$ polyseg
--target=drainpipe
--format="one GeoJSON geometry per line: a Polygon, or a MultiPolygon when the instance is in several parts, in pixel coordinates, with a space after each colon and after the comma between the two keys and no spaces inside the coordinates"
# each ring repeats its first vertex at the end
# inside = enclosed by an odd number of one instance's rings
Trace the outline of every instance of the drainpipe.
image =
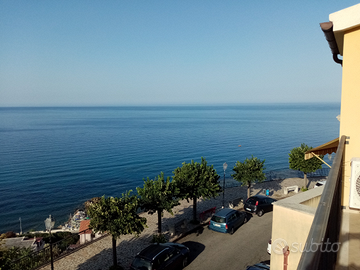
{"type": "Polygon", "coordinates": [[[286,270],[287,270],[288,264],[288,258],[290,251],[289,252],[289,248],[290,247],[286,246],[283,248],[284,260],[284,265],[283,269],[286,270]]]}
{"type": "Polygon", "coordinates": [[[320,26],[324,34],[326,39],[328,42],[330,48],[333,55],[333,60],[337,63],[342,65],[342,60],[338,58],[338,56],[340,53],[338,48],[333,30],[333,23],[331,22],[326,22],[324,23],[320,23],[320,26]]]}

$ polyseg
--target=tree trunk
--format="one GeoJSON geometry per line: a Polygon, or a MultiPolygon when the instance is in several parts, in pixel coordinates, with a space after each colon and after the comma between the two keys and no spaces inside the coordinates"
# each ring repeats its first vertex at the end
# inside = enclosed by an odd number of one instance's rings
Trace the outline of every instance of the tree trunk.
{"type": "Polygon", "coordinates": [[[158,233],[161,234],[162,230],[162,228],[161,224],[162,226],[161,222],[162,210],[159,209],[157,210],[158,214],[158,233]]]}
{"type": "Polygon", "coordinates": [[[193,221],[196,222],[197,220],[197,199],[195,196],[193,199],[193,221]]]}
{"type": "Polygon", "coordinates": [[[307,178],[307,174],[305,172],[304,175],[304,188],[307,188],[308,182],[307,178]]]}
{"type": "Polygon", "coordinates": [[[251,195],[251,183],[248,183],[247,190],[247,197],[248,199],[251,195]]]}
{"type": "Polygon", "coordinates": [[[112,237],[112,241],[113,255],[113,264],[116,268],[117,264],[117,260],[116,245],[116,238],[112,237]]]}

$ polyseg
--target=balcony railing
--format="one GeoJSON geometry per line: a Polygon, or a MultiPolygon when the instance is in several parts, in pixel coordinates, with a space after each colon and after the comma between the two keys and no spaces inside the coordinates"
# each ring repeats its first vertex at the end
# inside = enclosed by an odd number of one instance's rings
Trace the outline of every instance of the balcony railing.
{"type": "Polygon", "coordinates": [[[338,246],[341,218],[341,198],[342,192],[341,188],[342,170],[342,165],[346,136],[341,136],[334,161],[331,169],[318,206],[314,218],[300,261],[297,268],[299,270],[313,270],[324,269],[329,270],[335,268],[338,248],[333,248],[338,246]]]}
{"type": "MultiPolygon", "coordinates": [[[[38,269],[50,263],[51,255],[51,250],[48,244],[46,247],[38,251],[33,252],[30,254],[20,258],[13,261],[10,269],[15,270],[29,270],[38,269]]],[[[75,245],[79,240],[79,234],[73,234],[57,242],[51,244],[52,246],[52,254],[54,261],[58,260],[89,245],[94,243],[107,236],[107,234],[88,242],[81,245],[75,245]]]]}

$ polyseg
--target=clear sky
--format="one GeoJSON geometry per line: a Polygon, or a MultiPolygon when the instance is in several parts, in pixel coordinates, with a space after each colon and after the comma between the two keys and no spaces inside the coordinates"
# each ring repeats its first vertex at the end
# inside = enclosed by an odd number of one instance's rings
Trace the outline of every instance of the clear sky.
{"type": "Polygon", "coordinates": [[[329,14],[360,2],[347,0],[257,1],[230,0],[202,1],[190,0],[140,1],[134,0],[102,1],[0,0],[0,106],[83,106],[221,104],[282,102],[340,102],[342,67],[333,61],[330,49],[318,24],[329,20],[329,14]]]}

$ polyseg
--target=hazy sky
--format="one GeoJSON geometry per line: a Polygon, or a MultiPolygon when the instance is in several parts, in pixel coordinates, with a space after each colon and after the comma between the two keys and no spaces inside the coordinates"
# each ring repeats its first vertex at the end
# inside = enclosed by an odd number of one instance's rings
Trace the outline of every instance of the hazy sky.
{"type": "Polygon", "coordinates": [[[342,67],[333,61],[330,49],[318,24],[329,20],[329,14],[359,3],[351,0],[253,1],[210,1],[183,0],[175,1],[125,0],[111,1],[32,1],[0,0],[0,106],[67,106],[213,104],[280,102],[340,102],[342,67]]]}

